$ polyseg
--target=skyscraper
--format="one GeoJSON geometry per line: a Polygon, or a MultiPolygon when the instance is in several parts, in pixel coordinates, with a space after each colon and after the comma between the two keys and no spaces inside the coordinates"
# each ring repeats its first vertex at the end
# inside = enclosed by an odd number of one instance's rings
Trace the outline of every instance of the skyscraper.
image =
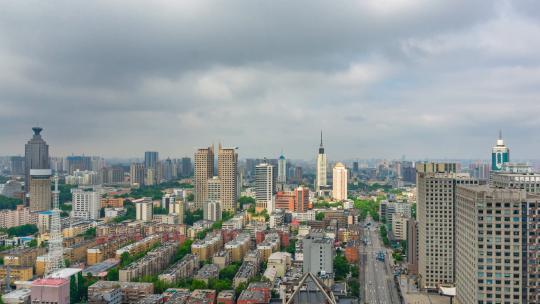
{"type": "Polygon", "coordinates": [[[130,180],[131,186],[137,185],[142,186],[144,185],[145,175],[145,171],[144,164],[140,163],[132,163],[130,166],[130,180]]]}
{"type": "Polygon", "coordinates": [[[327,158],[324,149],[322,135],[322,130],[321,132],[321,140],[317,158],[317,166],[316,185],[315,189],[317,193],[318,192],[321,191],[321,187],[323,187],[327,186],[327,158]]]}
{"type": "Polygon", "coordinates": [[[286,158],[283,156],[285,155],[281,155],[278,160],[278,173],[277,182],[283,184],[285,184],[287,181],[287,173],[286,158]]]}
{"type": "Polygon", "coordinates": [[[192,173],[192,163],[191,158],[187,157],[183,157],[181,161],[181,165],[182,171],[181,169],[182,175],[182,177],[190,177],[192,173]]]}
{"type": "Polygon", "coordinates": [[[145,162],[144,164],[146,169],[153,168],[151,169],[157,170],[157,164],[159,160],[159,156],[158,152],[152,151],[146,151],[145,154],[145,162]]]}
{"type": "Polygon", "coordinates": [[[51,175],[52,173],[50,169],[31,169],[29,173],[30,173],[30,187],[29,191],[30,195],[30,211],[43,211],[51,209],[52,196],[51,187],[51,175]]]}
{"type": "Polygon", "coordinates": [[[417,193],[418,245],[418,264],[421,281],[419,285],[423,289],[435,289],[442,284],[453,284],[455,277],[455,228],[454,224],[455,200],[455,190],[457,185],[470,184],[475,184],[479,183],[467,174],[453,172],[454,164],[433,164],[427,165],[417,164],[417,193]]]}
{"type": "Polygon", "coordinates": [[[309,188],[301,186],[298,186],[294,191],[294,211],[297,212],[303,213],[308,211],[309,199],[309,188]]]}
{"type": "Polygon", "coordinates": [[[456,299],[460,303],[540,303],[540,294],[538,287],[540,280],[538,276],[540,269],[538,250],[538,233],[540,226],[540,219],[538,215],[540,208],[540,196],[521,189],[497,188],[483,186],[458,186],[456,190],[456,247],[456,299]]]}
{"type": "Polygon", "coordinates": [[[505,145],[503,140],[502,137],[502,132],[499,132],[499,137],[497,141],[495,146],[492,149],[492,163],[491,167],[492,171],[500,171],[502,168],[503,164],[510,162],[510,152],[509,148],[505,145]]]}
{"type": "Polygon", "coordinates": [[[49,147],[47,143],[43,140],[40,134],[43,129],[39,127],[33,127],[32,129],[34,133],[32,139],[29,140],[25,146],[25,191],[28,192],[30,188],[30,169],[50,169],[49,156],[49,147]]]}
{"type": "Polygon", "coordinates": [[[273,191],[273,166],[268,163],[263,163],[256,166],[255,171],[255,179],[256,201],[256,207],[257,213],[268,208],[268,204],[272,201],[273,191]]]}
{"type": "Polygon", "coordinates": [[[208,180],[214,176],[214,146],[209,146],[211,147],[198,149],[195,155],[195,206],[199,209],[203,209],[203,203],[208,200],[208,180]]]}
{"type": "Polygon", "coordinates": [[[338,201],[345,200],[347,199],[347,189],[348,175],[348,171],[346,167],[339,161],[333,168],[333,198],[338,201]]]}
{"type": "Polygon", "coordinates": [[[218,154],[218,175],[221,183],[220,192],[221,210],[236,212],[236,205],[238,197],[238,155],[235,148],[223,148],[220,143],[218,154]]]}
{"type": "Polygon", "coordinates": [[[10,157],[10,173],[13,175],[23,175],[24,173],[24,157],[20,156],[14,156],[10,157]]]}
{"type": "Polygon", "coordinates": [[[87,171],[92,170],[92,161],[91,157],[87,156],[69,156],[67,157],[66,158],[66,163],[67,167],[66,170],[70,175],[77,170],[82,171],[87,171]]]}

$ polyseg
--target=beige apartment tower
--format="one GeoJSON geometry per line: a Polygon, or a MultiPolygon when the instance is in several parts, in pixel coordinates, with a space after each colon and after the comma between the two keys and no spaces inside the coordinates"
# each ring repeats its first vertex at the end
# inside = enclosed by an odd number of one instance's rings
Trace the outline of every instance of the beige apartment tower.
{"type": "Polygon", "coordinates": [[[339,161],[333,168],[333,198],[338,201],[347,200],[347,187],[348,171],[346,167],[339,161]]]}
{"type": "Polygon", "coordinates": [[[538,275],[540,270],[538,241],[540,222],[538,215],[540,203],[540,196],[521,189],[497,188],[483,186],[458,186],[456,192],[456,302],[461,304],[476,303],[506,303],[510,304],[527,303],[539,303],[540,299],[538,287],[540,282],[538,275]]]}
{"type": "Polygon", "coordinates": [[[208,200],[208,180],[214,177],[214,149],[213,144],[211,147],[198,149],[195,155],[195,204],[196,208],[201,209],[203,208],[203,203],[208,200]]]}
{"type": "Polygon", "coordinates": [[[51,169],[32,169],[29,171],[30,181],[30,211],[41,211],[50,210],[52,206],[51,176],[51,169]]]}
{"type": "Polygon", "coordinates": [[[454,244],[455,240],[454,227],[455,191],[456,185],[471,184],[478,184],[477,180],[473,179],[467,174],[463,174],[452,172],[452,166],[432,166],[443,170],[428,170],[424,173],[421,166],[417,166],[417,193],[418,245],[418,268],[420,280],[419,285],[422,289],[434,290],[441,285],[453,285],[455,277],[455,248],[454,244]],[[448,173],[443,171],[449,169],[448,173]]]}
{"type": "Polygon", "coordinates": [[[236,205],[238,197],[238,155],[236,152],[236,148],[222,148],[220,143],[218,154],[218,175],[221,183],[220,192],[221,210],[235,212],[236,210],[236,205]]]}

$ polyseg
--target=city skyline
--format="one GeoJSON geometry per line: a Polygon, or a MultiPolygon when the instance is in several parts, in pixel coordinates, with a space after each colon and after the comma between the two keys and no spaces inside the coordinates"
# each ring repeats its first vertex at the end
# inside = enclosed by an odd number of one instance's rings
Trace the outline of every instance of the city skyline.
{"type": "Polygon", "coordinates": [[[178,3],[123,5],[119,2],[45,4],[32,9],[18,2],[2,3],[0,13],[0,67],[6,71],[0,83],[0,135],[4,155],[20,155],[21,138],[27,138],[28,127],[38,124],[45,128],[52,155],[86,154],[131,158],[134,148],[141,151],[155,150],[164,155],[191,155],[195,149],[211,142],[235,143],[244,157],[270,154],[278,156],[283,148],[288,159],[312,159],[318,130],[324,129],[329,159],[360,157],[398,158],[404,154],[412,158],[482,158],[501,127],[517,159],[533,158],[540,145],[528,137],[540,126],[538,96],[540,35],[539,4],[532,1],[454,1],[442,3],[359,1],[336,4],[323,2],[267,3],[260,6],[241,1],[225,5],[183,1],[178,3]],[[94,11],[101,11],[99,26],[94,21],[94,11]],[[313,16],[323,16],[317,24],[312,24],[313,16]],[[35,27],[40,27],[40,36],[32,35],[35,27]]]}

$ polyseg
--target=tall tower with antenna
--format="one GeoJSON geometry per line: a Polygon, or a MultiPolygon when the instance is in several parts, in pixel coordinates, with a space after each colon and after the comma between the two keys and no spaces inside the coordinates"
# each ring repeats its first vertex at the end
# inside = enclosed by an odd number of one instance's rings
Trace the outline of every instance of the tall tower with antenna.
{"type": "Polygon", "coordinates": [[[64,268],[63,249],[63,240],[61,228],[61,222],[59,204],[58,176],[56,174],[54,178],[55,185],[55,189],[53,192],[53,207],[52,212],[50,232],[49,241],[49,249],[47,258],[46,271],[45,273],[47,277],[54,272],[60,269],[64,268]]]}

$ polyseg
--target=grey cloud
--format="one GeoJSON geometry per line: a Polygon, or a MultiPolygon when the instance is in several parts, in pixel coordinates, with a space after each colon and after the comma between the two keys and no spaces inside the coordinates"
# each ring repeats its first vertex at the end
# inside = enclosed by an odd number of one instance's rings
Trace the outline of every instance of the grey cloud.
{"type": "MultiPolygon", "coordinates": [[[[264,2],[242,1],[166,1],[18,2],[3,2],[0,7],[0,137],[3,143],[0,154],[20,153],[33,123],[40,122],[55,154],[82,153],[112,156],[136,156],[146,149],[156,149],[169,156],[191,155],[195,147],[218,141],[241,147],[241,156],[276,155],[282,149],[293,158],[312,158],[316,147],[318,130],[324,129],[331,158],[409,155],[413,157],[483,157],[503,119],[517,145],[526,138],[521,134],[538,127],[538,66],[539,36],[538,6],[535,2],[477,1],[385,1],[367,0],[342,2],[314,1],[278,1],[264,2]],[[448,137],[448,144],[433,145],[441,137],[448,137]]],[[[529,152],[539,148],[532,146],[522,152],[524,157],[535,156],[529,152]]]]}

